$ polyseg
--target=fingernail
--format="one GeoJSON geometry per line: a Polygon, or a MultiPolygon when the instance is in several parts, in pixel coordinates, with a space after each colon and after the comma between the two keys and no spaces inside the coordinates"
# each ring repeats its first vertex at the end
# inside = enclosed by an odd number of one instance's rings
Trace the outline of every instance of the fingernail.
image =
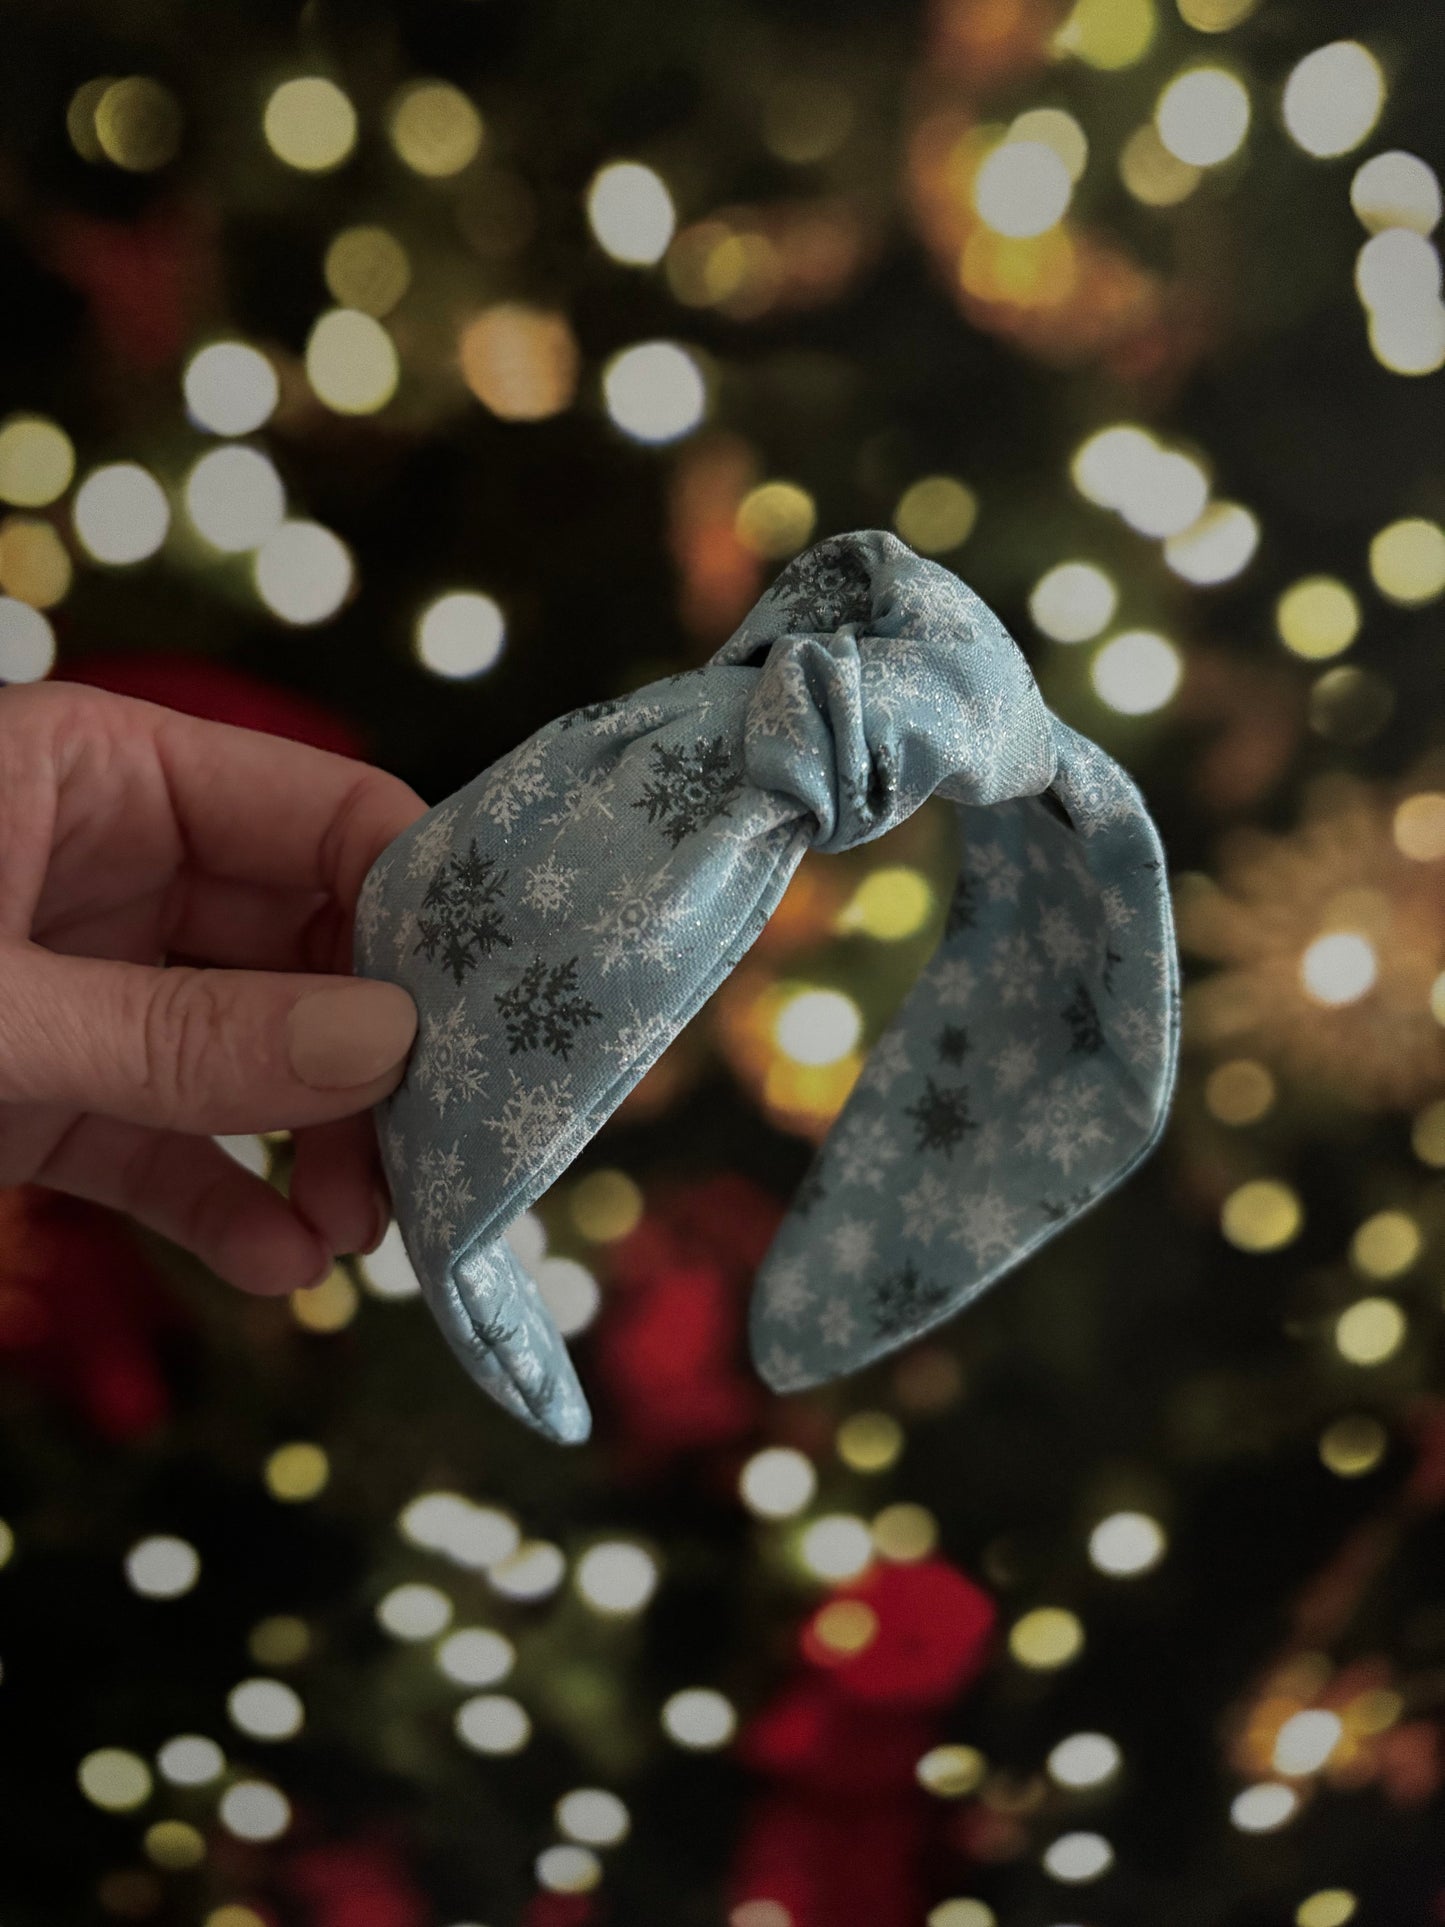
{"type": "Polygon", "coordinates": [[[335,1263],[335,1259],[327,1246],[318,1239],[316,1243],[322,1254],[318,1268],[306,1280],[302,1290],[309,1290],[321,1284],[329,1275],[335,1263]]]}
{"type": "Polygon", "coordinates": [[[388,1194],[379,1190],[372,1190],[373,1208],[372,1230],[369,1241],[361,1247],[362,1255],[373,1253],[384,1238],[390,1226],[392,1214],[391,1200],[388,1194]]]}
{"type": "Polygon", "coordinates": [[[288,1052],[293,1072],[302,1083],[319,1090],[344,1089],[372,1082],[397,1064],[411,1047],[417,1029],[417,1013],[410,995],[398,985],[360,978],[354,982],[304,994],[292,1008],[287,1019],[288,1052]]]}

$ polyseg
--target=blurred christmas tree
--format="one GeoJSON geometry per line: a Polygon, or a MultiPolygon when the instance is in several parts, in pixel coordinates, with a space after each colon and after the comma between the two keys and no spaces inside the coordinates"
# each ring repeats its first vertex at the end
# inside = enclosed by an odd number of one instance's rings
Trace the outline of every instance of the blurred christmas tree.
{"type": "MultiPolygon", "coordinates": [[[[1010,623],[1055,710],[1133,768],[1170,848],[1191,985],[1181,1090],[1166,1146],[1129,1185],[940,1336],[829,1392],[774,1400],[746,1366],[741,1325],[752,1270],[800,1172],[938,931],[950,853],[935,809],[851,857],[806,863],[764,940],[517,1236],[537,1262],[599,1415],[587,1448],[554,1450],[503,1417],[456,1370],[391,1244],[290,1305],[242,1299],[113,1215],[34,1188],[0,1197],[3,1910],[8,1927],[114,1919],[220,1927],[684,1927],[1332,1926],[1444,1920],[1441,1269],[1445,1217],[1445,763],[1438,670],[1445,557],[1438,173],[1445,13],[1421,0],[1005,0],[548,3],[10,0],[0,64],[0,679],[80,679],[376,759],[436,801],[555,714],[704,659],[792,553],[829,531],[885,526],[963,575],[1010,623]],[[832,1063],[789,1057],[788,1002],[822,988],[848,1003],[832,1063]]],[[[232,1147],[285,1185],[281,1132],[232,1147]]]]}

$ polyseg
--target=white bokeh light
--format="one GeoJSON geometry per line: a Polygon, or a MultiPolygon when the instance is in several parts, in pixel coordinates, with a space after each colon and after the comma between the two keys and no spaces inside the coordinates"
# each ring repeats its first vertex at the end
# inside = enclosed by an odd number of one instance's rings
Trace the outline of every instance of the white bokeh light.
{"type": "Polygon", "coordinates": [[[1289,1786],[1265,1781],[1246,1788],[1237,1795],[1231,1804],[1230,1815],[1232,1823],[1237,1829],[1247,1832],[1268,1832],[1285,1824],[1297,1811],[1299,1803],[1298,1795],[1289,1786]]]}
{"type": "Polygon", "coordinates": [[[310,520],[292,520],[283,523],[256,552],[253,574],[258,592],[266,606],[281,619],[299,627],[325,622],[338,612],[352,587],[354,571],[350,551],[333,532],[310,520]]]}
{"type": "Polygon", "coordinates": [[[1374,156],[1360,165],[1351,182],[1350,197],[1355,214],[1371,232],[1394,226],[1405,227],[1428,236],[1442,218],[1442,192],[1436,171],[1418,156],[1403,150],[1391,150],[1374,156]]]}
{"type": "Polygon", "coordinates": [[[93,469],[79,488],[71,506],[77,537],[96,561],[119,566],[133,564],[154,555],[163,545],[171,522],[168,499],[153,475],[135,462],[118,462],[93,469]]]}
{"type": "Polygon", "coordinates": [[[975,208],[986,225],[1002,235],[1019,238],[1037,236],[1056,226],[1068,209],[1074,187],[1069,166],[1055,148],[1039,140],[1007,138],[988,152],[973,179],[972,196],[975,208]]]}
{"type": "Polygon", "coordinates": [[[1165,638],[1151,631],[1137,630],[1120,633],[1100,648],[1091,665],[1091,679],[1100,699],[1121,714],[1140,715],[1157,711],[1173,697],[1182,677],[1182,663],[1177,648],[1165,638]]]}
{"type": "Polygon", "coordinates": [[[1093,639],[1106,628],[1115,615],[1119,593],[1110,577],[1095,565],[1079,560],[1057,564],[1038,581],[1030,597],[1029,607],[1033,621],[1041,631],[1055,641],[1072,644],[1093,639]]]}
{"type": "Polygon", "coordinates": [[[740,1493],[749,1510],[762,1517],[781,1518],[794,1516],[808,1505],[816,1492],[817,1476],[813,1464],[804,1454],[791,1447],[768,1447],[754,1454],[744,1465],[739,1480],[740,1493]]]}
{"type": "Polygon", "coordinates": [[[490,1628],[462,1628],[450,1634],[439,1643],[436,1656],[438,1666],[445,1676],[462,1685],[476,1687],[496,1685],[508,1676],[515,1661],[515,1648],[504,1636],[490,1628]]]}
{"type": "Polygon", "coordinates": [[[1049,1774],[1058,1784],[1072,1788],[1083,1788],[1102,1784],[1117,1773],[1122,1763],[1122,1755],[1116,1742],[1106,1735],[1096,1732],[1079,1732],[1057,1743],[1048,1756],[1047,1767],[1049,1774]]]}
{"type": "Polygon", "coordinates": [[[774,1038],[779,1049],[796,1063],[818,1067],[837,1062],[854,1049],[862,1032],[862,1012],[852,998],[836,990],[804,990],[789,998],[780,1011],[774,1026],[774,1038]]]}
{"type": "Polygon", "coordinates": [[[653,1596],[658,1580],[658,1567],[655,1558],[642,1547],[624,1542],[606,1542],[592,1547],[582,1556],[575,1570],[575,1583],[581,1595],[594,1610],[612,1615],[627,1616],[642,1610],[653,1596]]]}
{"type": "Polygon", "coordinates": [[[1179,160],[1198,167],[1216,166],[1232,156],[1243,143],[1249,128],[1251,112],[1249,96],[1240,79],[1220,68],[1205,66],[1182,72],[1162,91],[1155,109],[1155,125],[1164,147],[1179,160]]]}
{"type": "Polygon", "coordinates": [[[507,1755],[521,1750],[530,1739],[532,1728],[530,1717],[518,1701],[506,1695],[486,1694],[467,1699],[457,1710],[453,1723],[458,1737],[472,1750],[491,1755],[507,1755]]]}
{"type": "Polygon", "coordinates": [[[601,1289],[594,1274],[578,1261],[562,1257],[545,1257],[534,1267],[534,1276],[538,1291],[560,1334],[565,1338],[574,1336],[589,1328],[596,1316],[602,1301],[601,1289]]]}
{"type": "Polygon", "coordinates": [[[1114,1856],[1111,1845],[1102,1835],[1087,1831],[1076,1831],[1057,1837],[1043,1854],[1043,1867],[1056,1880],[1069,1883],[1084,1883],[1100,1877],[1112,1864],[1114,1856]]]}
{"type": "Polygon", "coordinates": [[[1343,1723],[1338,1715],[1323,1709],[1305,1709],[1287,1719],[1276,1736],[1272,1763],[1276,1771],[1288,1775],[1308,1775],[1323,1767],[1343,1736],[1343,1723]]]}
{"type": "Polygon", "coordinates": [[[219,1815],[226,1828],[238,1838],[259,1842],[272,1840],[284,1833],[291,1820],[290,1804],[280,1790],[265,1782],[245,1780],[234,1784],[226,1790],[219,1804],[219,1815]]]}
{"type": "Polygon", "coordinates": [[[449,1624],[453,1610],[452,1601],[439,1589],[428,1584],[412,1582],[395,1587],[382,1598],[376,1609],[377,1619],[384,1629],[400,1641],[415,1641],[433,1637],[449,1624]]]}
{"type": "Polygon", "coordinates": [[[511,1556],[488,1568],[488,1580],[493,1589],[503,1596],[523,1600],[539,1599],[555,1591],[561,1583],[566,1571],[566,1559],[560,1548],[549,1541],[525,1541],[511,1556]]]}
{"type": "Polygon", "coordinates": [[[185,483],[185,503],[191,522],[212,546],[226,553],[241,553],[258,547],[280,527],[286,513],[285,489],[273,464],[264,453],[249,447],[232,445],[214,449],[196,462],[185,483]]]}
{"type": "Polygon", "coordinates": [[[54,629],[42,611],[12,597],[0,596],[0,681],[15,683],[41,681],[54,665],[57,653],[54,629]]]}
{"type": "Polygon", "coordinates": [[[424,666],[439,676],[457,679],[471,678],[492,667],[500,656],[506,632],[505,620],[499,606],[492,597],[475,591],[451,591],[437,598],[421,613],[416,630],[416,654],[424,666]]]}
{"type": "Polygon", "coordinates": [[[1385,98],[1384,76],[1374,55],[1356,40],[1341,40],[1317,49],[1296,64],[1285,83],[1281,104],[1285,126],[1296,143],[1313,157],[1326,158],[1349,152],[1366,139],[1379,117],[1385,98]]]}
{"type": "Polygon", "coordinates": [[[227,1766],[224,1752],[215,1741],[204,1735],[176,1735],[165,1743],[157,1752],[157,1765],[162,1776],[173,1785],[194,1786],[209,1784],[221,1776],[227,1766]]]}
{"type": "Polygon", "coordinates": [[[673,237],[677,218],[673,202],[665,183],[651,168],[637,162],[619,161],[604,166],[594,175],[587,194],[587,215],[597,241],[613,259],[628,265],[650,265],[661,259],[673,237]]]}
{"type": "Polygon", "coordinates": [[[1106,1518],[1093,1528],[1089,1541],[1089,1556],[1096,1568],[1113,1576],[1132,1576],[1152,1569],[1163,1558],[1166,1548],[1165,1536],[1157,1521],[1145,1514],[1135,1511],[1121,1511],[1106,1518]]]}
{"type": "Polygon", "coordinates": [[[668,341],[653,341],[623,350],[609,361],[603,371],[602,384],[608,414],[619,429],[638,441],[655,445],[674,441],[696,430],[706,416],[707,388],[695,357],[679,344],[668,341]]]}
{"type": "Polygon", "coordinates": [[[630,1818],[627,1807],[618,1796],[604,1789],[579,1787],[558,1799],[555,1812],[558,1829],[575,1841],[592,1846],[604,1846],[616,1844],[625,1838],[630,1828],[630,1818]]]}
{"type": "Polygon", "coordinates": [[[293,1737],[304,1725],[304,1707],[299,1695],[286,1683],[274,1679],[256,1678],[240,1682],[229,1694],[227,1704],[230,1717],[237,1728],[255,1738],[280,1739],[293,1737]]]}
{"type": "Polygon", "coordinates": [[[194,425],[217,434],[235,436],[251,433],[265,422],[275,410],[279,397],[279,383],[271,361],[256,349],[236,341],[216,342],[198,351],[187,364],[182,384],[188,413],[194,425]]]}
{"type": "Polygon", "coordinates": [[[164,1599],[179,1597],[191,1589],[199,1578],[200,1560],[194,1547],[182,1538],[166,1535],[154,1535],[137,1542],[126,1555],[124,1564],[127,1579],[134,1590],[146,1597],[164,1599]]]}
{"type": "Polygon", "coordinates": [[[1313,1000],[1329,1007],[1338,1007],[1355,1001],[1367,993],[1378,976],[1378,960],[1373,946],[1365,936],[1355,932],[1334,932],[1318,938],[1307,947],[1301,960],[1300,973],[1304,987],[1313,1000]]]}
{"type": "Polygon", "coordinates": [[[719,1692],[706,1688],[688,1688],[673,1694],[663,1706],[660,1714],[664,1729],[676,1743],[694,1750],[710,1750],[726,1745],[736,1729],[736,1715],[730,1702],[719,1692]]]}
{"type": "Polygon", "coordinates": [[[356,1261],[364,1285],[373,1296],[383,1299],[406,1299],[419,1295],[421,1287],[404,1246],[399,1225],[392,1221],[381,1243],[374,1252],[359,1256],[356,1261]]]}
{"type": "Polygon", "coordinates": [[[1241,504],[1217,501],[1208,505],[1195,523],[1172,536],[1164,543],[1164,557],[1168,567],[1184,579],[1201,587],[1227,581],[1241,573],[1256,553],[1260,539],[1259,520],[1241,504]]]}

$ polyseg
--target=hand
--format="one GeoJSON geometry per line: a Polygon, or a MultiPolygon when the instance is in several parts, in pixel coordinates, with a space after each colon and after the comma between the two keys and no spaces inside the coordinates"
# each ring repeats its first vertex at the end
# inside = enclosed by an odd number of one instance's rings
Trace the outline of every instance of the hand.
{"type": "Polygon", "coordinates": [[[351,977],[351,931],[358,890],[375,856],[428,806],[407,786],[384,771],[345,757],[96,689],[52,681],[0,689],[0,1186],[32,1182],[117,1208],[195,1253],[219,1276],[248,1292],[285,1293],[320,1280],[338,1253],[375,1248],[391,1211],[368,1109],[399,1084],[418,1018],[403,988],[351,977]],[[213,1135],[291,1129],[296,1153],[289,1200],[214,1144],[213,1135]]]}

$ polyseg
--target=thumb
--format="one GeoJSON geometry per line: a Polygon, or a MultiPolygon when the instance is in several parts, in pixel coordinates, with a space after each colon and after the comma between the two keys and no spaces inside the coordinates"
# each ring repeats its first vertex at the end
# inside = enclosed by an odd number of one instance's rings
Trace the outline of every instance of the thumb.
{"type": "Polygon", "coordinates": [[[23,941],[0,945],[0,1102],[53,1102],[148,1126],[213,1135],[302,1127],[360,1112],[390,1093],[400,1081],[419,1020],[411,996],[396,984],[349,976],[137,964],[59,954],[23,941]]]}

